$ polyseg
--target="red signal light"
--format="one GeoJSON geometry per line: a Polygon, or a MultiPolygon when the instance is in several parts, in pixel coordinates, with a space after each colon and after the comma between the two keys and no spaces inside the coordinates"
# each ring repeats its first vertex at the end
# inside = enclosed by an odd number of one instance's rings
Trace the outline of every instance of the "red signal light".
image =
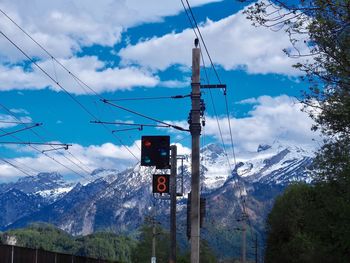
{"type": "Polygon", "coordinates": [[[152,143],[149,141],[144,141],[144,146],[147,147],[151,147],[152,143]]]}

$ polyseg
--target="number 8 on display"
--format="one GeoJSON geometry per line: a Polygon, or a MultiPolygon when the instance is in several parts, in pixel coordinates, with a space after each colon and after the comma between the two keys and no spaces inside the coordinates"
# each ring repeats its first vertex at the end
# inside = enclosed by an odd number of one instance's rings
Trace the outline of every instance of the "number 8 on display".
{"type": "Polygon", "coordinates": [[[169,181],[170,177],[169,174],[154,174],[153,177],[153,193],[169,193],[169,181]]]}

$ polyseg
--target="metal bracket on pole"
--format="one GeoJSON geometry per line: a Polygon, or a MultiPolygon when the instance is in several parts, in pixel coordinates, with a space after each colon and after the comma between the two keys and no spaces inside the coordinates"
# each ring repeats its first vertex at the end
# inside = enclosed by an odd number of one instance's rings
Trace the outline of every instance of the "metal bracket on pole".
{"type": "Polygon", "coordinates": [[[225,96],[227,93],[227,89],[226,84],[208,84],[206,85],[200,85],[201,89],[223,89],[224,93],[225,96]]]}

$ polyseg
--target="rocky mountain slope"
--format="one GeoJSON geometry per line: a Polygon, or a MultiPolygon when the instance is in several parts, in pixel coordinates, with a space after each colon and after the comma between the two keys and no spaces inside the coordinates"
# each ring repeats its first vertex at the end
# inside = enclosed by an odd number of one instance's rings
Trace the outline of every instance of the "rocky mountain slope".
{"type": "MultiPolygon", "coordinates": [[[[144,220],[145,215],[149,215],[154,204],[157,209],[157,218],[165,227],[168,223],[169,201],[165,199],[155,199],[151,192],[151,180],[154,170],[138,166],[121,172],[100,169],[94,172],[95,179],[91,182],[84,185],[79,183],[74,186],[63,181],[61,176],[57,174],[40,174],[36,177],[26,177],[15,183],[0,185],[0,202],[6,209],[0,215],[1,229],[20,227],[32,222],[39,221],[51,223],[75,235],[85,235],[103,229],[108,229],[117,232],[127,232],[134,231],[144,220]],[[14,210],[20,211],[15,214],[14,210]]],[[[201,184],[202,195],[207,198],[207,215],[206,226],[204,235],[215,236],[218,231],[218,227],[235,228],[242,212],[242,199],[246,206],[248,214],[255,229],[262,231],[267,213],[271,208],[275,197],[289,184],[296,181],[311,182],[307,168],[312,162],[312,153],[297,147],[283,145],[276,143],[272,145],[260,145],[256,152],[246,154],[238,158],[236,166],[232,163],[228,165],[227,157],[221,147],[215,144],[208,145],[201,150],[201,184]]],[[[178,199],[178,222],[179,232],[184,232],[186,217],[186,199],[190,184],[190,157],[184,163],[184,167],[179,167],[179,174],[183,175],[184,197],[178,199]]],[[[178,189],[182,188],[179,180],[178,189]]]]}

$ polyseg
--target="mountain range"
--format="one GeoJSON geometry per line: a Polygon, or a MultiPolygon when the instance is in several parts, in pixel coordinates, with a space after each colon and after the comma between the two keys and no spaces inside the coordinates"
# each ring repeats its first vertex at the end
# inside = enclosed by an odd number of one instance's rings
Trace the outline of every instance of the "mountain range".
{"type": "MultiPolygon", "coordinates": [[[[154,169],[138,166],[119,172],[112,170],[99,169],[94,171],[89,182],[66,182],[59,173],[41,173],[36,176],[24,177],[15,182],[0,184],[0,222],[1,231],[25,226],[32,222],[45,222],[50,223],[74,235],[86,235],[101,230],[109,230],[119,233],[133,233],[144,221],[146,216],[155,213],[156,219],[166,228],[169,223],[169,199],[163,196],[153,197],[151,182],[154,169]]],[[[240,156],[235,162],[229,159],[222,147],[216,144],[209,144],[201,149],[201,195],[206,198],[206,218],[203,230],[203,235],[214,247],[219,248],[218,254],[230,251],[234,252],[230,247],[235,246],[239,247],[239,232],[242,220],[242,209],[244,209],[249,217],[249,223],[252,229],[248,236],[252,236],[254,232],[261,234],[264,230],[266,216],[271,209],[276,196],[282,193],[286,186],[294,182],[311,182],[309,167],[313,159],[313,152],[299,147],[286,145],[276,142],[271,145],[260,145],[255,152],[250,152],[240,156]]],[[[187,195],[190,190],[190,173],[191,167],[190,156],[184,156],[183,166],[178,162],[178,192],[182,192],[183,196],[178,198],[177,216],[179,239],[185,240],[186,226],[186,211],[187,195]]]]}

